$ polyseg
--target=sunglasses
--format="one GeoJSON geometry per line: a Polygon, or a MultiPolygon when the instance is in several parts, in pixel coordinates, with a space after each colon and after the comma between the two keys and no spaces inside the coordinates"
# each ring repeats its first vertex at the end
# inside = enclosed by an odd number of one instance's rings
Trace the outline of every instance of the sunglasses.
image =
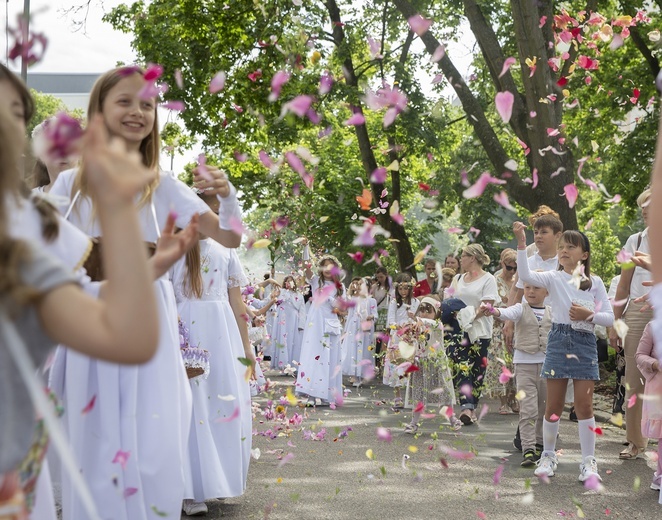
{"type": "Polygon", "coordinates": [[[510,266],[506,265],[504,266],[507,271],[517,271],[517,266],[510,266]]]}

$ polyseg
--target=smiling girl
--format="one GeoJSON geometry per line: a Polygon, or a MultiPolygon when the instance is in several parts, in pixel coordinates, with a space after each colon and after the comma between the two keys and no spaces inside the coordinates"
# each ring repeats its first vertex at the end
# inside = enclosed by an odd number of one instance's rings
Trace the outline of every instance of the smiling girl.
{"type": "MultiPolygon", "coordinates": [[[[159,348],[153,360],[137,368],[99,362],[67,350],[56,361],[56,368],[64,374],[63,393],[66,426],[84,477],[90,484],[94,498],[106,517],[116,519],[155,519],[163,516],[178,517],[182,504],[184,485],[182,470],[191,413],[191,393],[179,350],[176,304],[171,281],[162,276],[153,284],[159,306],[160,335],[159,348]],[[96,404],[87,415],[79,414],[90,400],[96,397],[96,404]],[[117,459],[120,453],[130,454],[117,459]]],[[[142,95],[147,83],[139,67],[123,67],[106,72],[96,81],[90,96],[88,119],[101,113],[108,134],[122,141],[127,149],[140,154],[143,165],[155,173],[155,178],[136,199],[143,236],[150,243],[155,243],[171,212],[176,212],[175,224],[182,229],[199,214],[201,233],[228,247],[238,247],[241,238],[230,230],[230,218],[241,218],[235,190],[220,171],[210,167],[204,178],[200,170],[193,170],[197,186],[210,195],[219,195],[222,201],[218,217],[184,184],[171,175],[159,171],[159,141],[156,100],[142,95]]],[[[53,195],[72,199],[65,214],[72,223],[92,237],[101,237],[96,200],[90,194],[84,168],[61,172],[51,190],[53,195]]],[[[73,493],[69,481],[63,481],[63,517],[67,519],[84,517],[81,503],[73,493]]]]}
{"type": "Polygon", "coordinates": [[[595,381],[599,379],[596,338],[593,331],[595,325],[612,326],[614,315],[603,282],[599,277],[590,274],[590,246],[588,238],[579,231],[565,231],[560,238],[558,249],[559,269],[554,271],[536,272],[530,270],[526,253],[525,225],[515,221],[513,228],[518,244],[517,266],[521,281],[548,289],[552,314],[552,328],[549,334],[545,359],[542,370],[542,377],[547,379],[547,394],[543,433],[544,450],[535,471],[536,476],[553,476],[557,466],[555,447],[559,426],[559,417],[563,410],[568,380],[573,380],[575,388],[575,408],[577,416],[582,457],[579,480],[583,482],[591,478],[601,480],[594,455],[596,434],[592,402],[595,381]]]}

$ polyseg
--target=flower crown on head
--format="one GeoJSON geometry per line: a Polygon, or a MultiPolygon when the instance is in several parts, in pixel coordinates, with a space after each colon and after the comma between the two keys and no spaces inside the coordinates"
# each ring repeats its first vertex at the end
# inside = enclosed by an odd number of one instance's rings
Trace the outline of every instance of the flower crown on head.
{"type": "Polygon", "coordinates": [[[333,255],[329,254],[325,254],[320,257],[317,261],[317,263],[318,269],[322,269],[321,265],[324,261],[329,260],[333,262],[337,265],[338,269],[342,269],[342,265],[338,259],[333,255]]]}
{"type": "Polygon", "coordinates": [[[416,284],[412,281],[408,281],[410,282],[395,282],[394,285],[395,288],[403,287],[407,288],[411,288],[415,287],[416,284]]]}

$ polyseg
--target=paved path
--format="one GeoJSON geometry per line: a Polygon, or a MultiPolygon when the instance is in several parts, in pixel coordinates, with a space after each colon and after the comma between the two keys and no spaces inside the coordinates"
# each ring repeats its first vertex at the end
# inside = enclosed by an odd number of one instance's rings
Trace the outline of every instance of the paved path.
{"type": "MultiPolygon", "coordinates": [[[[306,415],[301,425],[289,428],[285,420],[266,420],[258,414],[253,427],[259,432],[272,431],[276,437],[254,435],[253,446],[260,449],[260,458],[251,462],[247,492],[243,497],[222,502],[210,502],[209,519],[301,519],[368,520],[409,519],[497,520],[579,518],[617,518],[630,520],[662,518],[662,506],[657,503],[657,493],[649,489],[654,463],[649,458],[620,462],[618,456],[624,436],[623,430],[608,424],[601,424],[603,435],[598,437],[596,454],[605,485],[602,492],[587,490],[577,480],[580,455],[576,425],[563,418],[558,448],[562,449],[558,471],[549,484],[540,483],[531,470],[520,467],[521,455],[513,450],[512,440],[516,425],[516,415],[502,416],[491,411],[499,408],[496,402],[486,402],[490,410],[477,425],[464,427],[458,433],[441,426],[441,419],[426,419],[416,437],[402,433],[401,423],[410,419],[410,412],[396,413],[379,402],[392,396],[389,388],[376,385],[352,393],[338,409],[304,409],[288,406],[286,415],[290,419],[295,411],[306,415]],[[442,447],[475,454],[472,459],[455,458],[442,453],[442,447]],[[376,430],[380,425],[391,430],[392,442],[377,439],[376,430]],[[323,430],[327,433],[321,441],[306,438],[323,430]],[[501,465],[503,469],[500,478],[495,476],[501,465]],[[365,454],[372,449],[372,460],[365,454]]],[[[280,397],[293,379],[271,375],[276,384],[275,395],[280,397]]],[[[264,409],[268,400],[263,397],[256,402],[264,409]]]]}

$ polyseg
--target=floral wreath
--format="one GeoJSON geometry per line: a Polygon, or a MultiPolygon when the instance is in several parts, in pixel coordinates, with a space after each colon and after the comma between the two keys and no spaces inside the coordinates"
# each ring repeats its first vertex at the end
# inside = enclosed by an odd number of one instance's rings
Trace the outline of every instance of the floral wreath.
{"type": "Polygon", "coordinates": [[[318,270],[321,270],[321,265],[324,261],[329,260],[330,260],[336,264],[339,270],[342,270],[342,265],[340,261],[333,255],[329,254],[325,254],[318,258],[317,262],[316,262],[318,270]]]}

